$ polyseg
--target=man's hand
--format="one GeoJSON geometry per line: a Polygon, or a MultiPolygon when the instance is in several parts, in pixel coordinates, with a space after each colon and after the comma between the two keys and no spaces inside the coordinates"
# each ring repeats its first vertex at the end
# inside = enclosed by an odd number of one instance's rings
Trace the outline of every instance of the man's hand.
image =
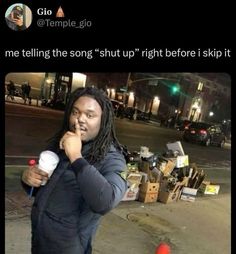
{"type": "Polygon", "coordinates": [[[21,18],[17,18],[19,19],[13,19],[13,21],[16,25],[20,27],[23,26],[23,19],[21,18]]]}
{"type": "Polygon", "coordinates": [[[38,168],[35,164],[34,166],[31,166],[23,172],[22,179],[23,182],[30,186],[35,187],[40,187],[42,182],[43,181],[47,181],[48,179],[48,174],[45,172],[39,169],[38,168]]]}
{"type": "Polygon", "coordinates": [[[77,159],[82,157],[81,153],[82,145],[81,137],[80,126],[78,122],[78,119],[76,119],[75,122],[75,132],[69,131],[64,134],[60,141],[60,149],[64,149],[67,156],[69,158],[71,163],[77,159]]]}

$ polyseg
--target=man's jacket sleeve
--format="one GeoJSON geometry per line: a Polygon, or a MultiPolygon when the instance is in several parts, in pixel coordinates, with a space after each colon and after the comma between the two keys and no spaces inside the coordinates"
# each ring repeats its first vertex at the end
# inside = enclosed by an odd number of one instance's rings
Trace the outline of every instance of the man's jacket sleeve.
{"type": "Polygon", "coordinates": [[[80,187],[81,194],[86,202],[95,213],[105,214],[113,208],[120,202],[124,195],[127,188],[127,184],[126,180],[122,177],[122,173],[126,171],[126,163],[122,156],[116,156],[117,152],[113,154],[110,154],[109,159],[105,159],[100,170],[89,164],[86,160],[82,158],[78,159],[71,164],[71,169],[75,172],[78,183],[80,187]]]}

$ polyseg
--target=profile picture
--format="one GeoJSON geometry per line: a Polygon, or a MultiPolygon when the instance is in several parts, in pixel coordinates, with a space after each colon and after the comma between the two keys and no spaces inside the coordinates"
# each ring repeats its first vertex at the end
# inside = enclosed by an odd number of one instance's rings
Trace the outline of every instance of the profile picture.
{"type": "Polygon", "coordinates": [[[32,21],[32,13],[30,9],[27,5],[20,3],[16,3],[12,5],[6,10],[5,17],[6,22],[9,28],[15,31],[21,31],[26,29],[31,25],[32,21]]]}

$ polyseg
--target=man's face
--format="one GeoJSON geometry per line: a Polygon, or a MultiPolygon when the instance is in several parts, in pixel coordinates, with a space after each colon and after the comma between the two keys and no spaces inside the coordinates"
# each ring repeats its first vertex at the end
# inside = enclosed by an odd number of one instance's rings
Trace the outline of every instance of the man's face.
{"type": "Polygon", "coordinates": [[[75,120],[77,117],[80,126],[81,134],[81,140],[86,142],[95,138],[98,134],[100,129],[101,123],[102,110],[100,106],[96,100],[90,97],[86,96],[83,96],[78,99],[75,102],[72,108],[69,121],[70,131],[75,131],[75,120]]]}

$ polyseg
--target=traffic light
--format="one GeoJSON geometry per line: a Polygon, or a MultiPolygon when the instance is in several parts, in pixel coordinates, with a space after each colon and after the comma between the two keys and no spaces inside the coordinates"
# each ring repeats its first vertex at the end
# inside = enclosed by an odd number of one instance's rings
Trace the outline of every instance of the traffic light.
{"type": "Polygon", "coordinates": [[[172,94],[174,94],[178,93],[180,89],[179,85],[174,84],[171,88],[172,94]]]}

